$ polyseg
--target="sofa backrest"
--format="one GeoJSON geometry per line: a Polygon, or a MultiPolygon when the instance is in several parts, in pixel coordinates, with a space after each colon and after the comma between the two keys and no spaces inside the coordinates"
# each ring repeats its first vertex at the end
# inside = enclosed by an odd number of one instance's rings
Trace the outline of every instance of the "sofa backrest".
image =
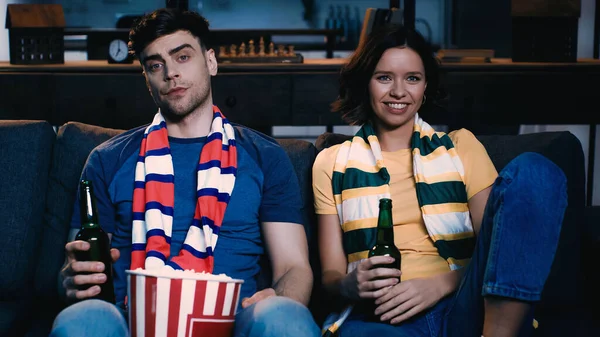
{"type": "Polygon", "coordinates": [[[576,206],[584,206],[585,200],[585,162],[583,150],[580,141],[575,135],[568,131],[558,131],[554,132],[543,132],[519,135],[492,135],[478,136],[477,138],[482,142],[494,164],[499,171],[502,168],[511,160],[521,153],[526,152],[536,152],[545,156],[562,169],[566,176],[568,181],[568,187],[569,205],[576,206]]]}
{"type": "Polygon", "coordinates": [[[31,297],[37,256],[40,253],[38,243],[41,236],[48,178],[48,171],[55,134],[51,125],[44,121],[1,121],[0,126],[0,217],[1,221],[0,250],[0,268],[1,272],[0,283],[0,335],[5,336],[11,335],[23,316],[29,309],[29,301],[31,297]]]}
{"type": "Polygon", "coordinates": [[[46,203],[41,239],[37,242],[40,255],[37,258],[33,288],[35,295],[35,301],[30,309],[31,322],[36,322],[28,328],[28,336],[47,336],[49,329],[56,314],[64,307],[64,303],[59,299],[58,292],[57,276],[64,261],[64,248],[68,234],[70,220],[79,179],[84,164],[88,155],[95,146],[122,131],[112,129],[100,128],[80,123],[72,122],[61,126],[56,134],[52,131],[52,138],[48,144],[54,144],[53,151],[45,152],[50,159],[48,168],[39,171],[48,174],[46,193],[45,197],[46,203]]]}
{"type": "MultiPolygon", "coordinates": [[[[88,155],[95,146],[124,131],[74,122],[61,126],[56,134],[47,122],[27,121],[9,122],[3,121],[0,125],[0,176],[9,178],[0,180],[0,201],[0,214],[9,233],[0,237],[0,247],[2,255],[3,274],[13,276],[0,279],[0,299],[17,299],[21,296],[32,296],[31,292],[25,294],[33,285],[35,295],[40,298],[44,306],[56,306],[46,318],[49,325],[60,308],[57,293],[57,275],[64,260],[64,250],[79,177],[88,155]]],[[[486,148],[498,170],[520,153],[526,151],[538,152],[548,157],[564,170],[568,180],[569,207],[554,264],[543,295],[545,302],[568,306],[579,300],[581,295],[577,285],[580,281],[580,229],[578,210],[584,203],[584,169],[583,152],[578,139],[569,132],[549,132],[528,135],[510,136],[478,136],[486,148]]],[[[318,151],[348,138],[344,135],[325,133],[318,138],[315,144],[301,140],[277,139],[294,165],[301,189],[306,219],[306,232],[309,240],[310,258],[314,273],[314,287],[310,307],[318,322],[327,314],[326,297],[321,287],[316,228],[312,191],[312,164],[318,151]]],[[[3,327],[10,323],[5,313],[14,313],[19,303],[10,308],[4,303],[0,303],[0,336],[4,333],[3,327]]],[[[269,282],[269,271],[266,267],[262,276],[263,285],[269,282]]],[[[20,309],[28,310],[26,306],[20,309]]]]}
{"type": "Polygon", "coordinates": [[[41,243],[41,249],[44,253],[40,257],[36,274],[36,292],[43,297],[48,296],[53,297],[57,295],[57,275],[64,261],[64,246],[68,237],[69,226],[80,175],[88,155],[95,146],[122,132],[118,130],[98,127],[76,122],[70,122],[61,126],[57,132],[50,169],[47,193],[47,205],[46,209],[43,239],[41,243]]]}
{"type": "MultiPolygon", "coordinates": [[[[560,167],[565,173],[569,182],[568,191],[570,205],[583,205],[585,196],[585,167],[583,151],[579,139],[569,131],[556,131],[554,132],[543,132],[519,135],[482,135],[476,136],[484,146],[496,168],[499,172],[511,160],[523,152],[537,152],[547,157],[560,167]]],[[[352,138],[348,135],[326,132],[317,138],[315,145],[318,151],[352,138]]]]}

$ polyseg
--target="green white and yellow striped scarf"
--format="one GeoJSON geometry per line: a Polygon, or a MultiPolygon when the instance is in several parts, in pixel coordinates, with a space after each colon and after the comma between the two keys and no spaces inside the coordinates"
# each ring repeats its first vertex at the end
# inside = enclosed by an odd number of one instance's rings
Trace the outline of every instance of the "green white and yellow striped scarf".
{"type": "MultiPolygon", "coordinates": [[[[458,269],[467,264],[473,252],[475,239],[467,202],[468,202],[464,180],[464,167],[448,134],[437,132],[416,114],[412,142],[413,167],[416,184],[416,192],[426,228],[440,255],[448,261],[451,270],[458,269]]],[[[348,261],[348,272],[352,271],[361,260],[367,258],[369,249],[375,244],[378,212],[378,202],[380,198],[390,198],[390,177],[384,163],[381,148],[372,126],[367,122],[356,134],[353,138],[343,143],[337,155],[332,179],[333,191],[338,214],[343,231],[343,242],[348,261]]]]}

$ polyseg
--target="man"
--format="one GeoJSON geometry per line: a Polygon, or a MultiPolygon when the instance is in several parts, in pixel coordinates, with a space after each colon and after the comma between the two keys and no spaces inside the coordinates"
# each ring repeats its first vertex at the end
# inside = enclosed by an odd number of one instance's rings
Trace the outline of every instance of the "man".
{"type": "Polygon", "coordinates": [[[212,272],[243,280],[241,307],[236,316],[234,336],[319,336],[319,329],[306,307],[312,286],[312,274],[308,260],[307,243],[302,223],[300,194],[297,179],[288,157],[274,140],[242,126],[232,126],[213,104],[210,80],[217,72],[215,53],[204,44],[209,23],[197,13],[160,9],[143,17],[130,32],[130,49],[140,61],[149,90],[159,109],[151,124],[128,131],[102,144],[91,152],[81,176],[94,184],[101,226],[111,235],[116,305],[89,298],[97,295],[106,279],[101,272],[106,266],[99,262],[76,261],[74,252],[90,248],[86,242],[73,240],[80,225],[77,206],[73,215],[65,265],[60,274],[61,291],[71,305],[61,312],[55,320],[51,336],[119,336],[127,334],[126,311],[126,269],[158,267],[190,270],[185,254],[203,257],[198,262],[212,272]],[[257,290],[256,277],[260,269],[258,262],[264,251],[268,251],[273,273],[272,288],[257,290]],[[203,238],[188,234],[203,228],[211,227],[219,242],[200,247],[192,242],[203,238]],[[150,228],[159,228],[157,240],[170,245],[152,248],[150,244],[158,231],[145,232],[146,225],[150,228]],[[158,189],[150,188],[151,184],[163,186],[158,189]],[[150,215],[160,211],[159,218],[150,215]]]}

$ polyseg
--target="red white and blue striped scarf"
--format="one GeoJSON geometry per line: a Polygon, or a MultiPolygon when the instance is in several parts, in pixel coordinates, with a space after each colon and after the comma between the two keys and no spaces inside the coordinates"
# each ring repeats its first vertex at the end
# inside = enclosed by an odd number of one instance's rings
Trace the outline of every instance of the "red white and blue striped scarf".
{"type": "Polygon", "coordinates": [[[135,172],[135,183],[133,197],[133,216],[131,270],[139,268],[148,270],[160,268],[165,266],[170,268],[212,273],[214,264],[213,254],[226,208],[234,187],[237,170],[237,155],[234,129],[218,108],[214,105],[212,125],[205,144],[201,152],[197,172],[197,200],[195,214],[179,255],[170,258],[170,247],[172,231],[174,203],[174,172],[165,119],[159,111],[145,131],[135,172]]]}

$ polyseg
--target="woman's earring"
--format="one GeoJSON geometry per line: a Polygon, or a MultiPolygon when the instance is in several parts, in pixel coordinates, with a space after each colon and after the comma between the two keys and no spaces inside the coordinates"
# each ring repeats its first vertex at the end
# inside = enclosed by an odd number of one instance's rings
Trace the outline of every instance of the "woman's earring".
{"type": "Polygon", "coordinates": [[[423,98],[421,106],[423,106],[425,104],[426,100],[426,95],[423,95],[423,98]]]}

